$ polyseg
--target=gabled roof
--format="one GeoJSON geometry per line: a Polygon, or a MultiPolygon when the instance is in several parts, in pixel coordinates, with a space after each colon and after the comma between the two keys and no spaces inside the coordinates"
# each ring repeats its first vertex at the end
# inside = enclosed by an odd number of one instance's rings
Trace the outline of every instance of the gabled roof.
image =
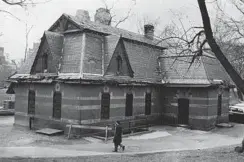
{"type": "Polygon", "coordinates": [[[125,47],[126,52],[128,56],[130,64],[134,73],[134,78],[139,80],[143,79],[148,81],[157,82],[160,76],[159,77],[159,73],[157,69],[158,65],[158,62],[157,62],[159,55],[160,57],[163,53],[163,50],[158,49],[149,47],[134,43],[131,42],[126,40],[123,40],[123,43],[125,47]]]}
{"type": "Polygon", "coordinates": [[[106,36],[105,39],[105,58],[104,63],[105,71],[107,71],[107,68],[114,53],[116,47],[119,41],[120,37],[116,35],[108,35],[110,36],[106,36]]]}
{"type": "Polygon", "coordinates": [[[110,60],[109,64],[105,72],[105,75],[112,72],[112,73],[116,71],[116,70],[111,68],[111,64],[116,65],[117,63],[117,57],[120,56],[121,56],[122,59],[125,64],[122,64],[125,66],[122,66],[122,71],[123,71],[121,75],[126,75],[132,77],[133,77],[134,73],[134,72],[131,66],[127,52],[125,48],[125,46],[122,38],[119,38],[119,39],[115,47],[115,49],[113,46],[111,51],[110,51],[112,54],[113,55],[109,57],[111,57],[110,60]],[[110,70],[109,68],[110,65],[110,70]]]}
{"type": "Polygon", "coordinates": [[[31,70],[30,73],[32,73],[33,68],[36,63],[42,47],[46,40],[48,47],[49,51],[50,50],[52,57],[53,64],[55,64],[57,66],[56,64],[60,58],[60,54],[62,50],[63,44],[63,35],[58,33],[47,31],[45,31],[41,40],[42,40],[40,45],[37,51],[34,59],[31,66],[31,70]]]}
{"type": "Polygon", "coordinates": [[[166,56],[162,58],[162,68],[164,72],[163,75],[164,79],[163,79],[165,83],[172,84],[185,84],[190,85],[188,84],[197,85],[195,84],[209,85],[214,84],[215,80],[221,80],[229,84],[229,85],[233,85],[233,83],[229,76],[220,63],[213,55],[204,52],[203,56],[198,57],[191,65],[192,57],[194,55],[182,56],[172,56],[168,57],[166,56]]]}
{"type": "Polygon", "coordinates": [[[18,71],[17,69],[17,73],[20,74],[30,74],[33,63],[36,57],[37,52],[39,47],[37,49],[33,49],[35,50],[31,53],[29,55],[26,59],[26,60],[19,69],[18,71]]]}
{"type": "Polygon", "coordinates": [[[150,45],[157,46],[155,47],[161,48],[165,48],[166,46],[166,44],[160,40],[156,39],[149,39],[147,38],[143,35],[132,32],[122,29],[114,27],[107,25],[99,24],[92,21],[84,20],[83,21],[79,20],[74,16],[66,14],[63,14],[49,29],[49,31],[53,31],[52,30],[59,21],[59,19],[64,18],[65,18],[75,24],[75,26],[79,27],[81,29],[86,29],[91,30],[97,32],[103,33],[109,35],[115,35],[131,40],[136,41],[150,45]]]}
{"type": "Polygon", "coordinates": [[[61,34],[53,32],[47,31],[45,31],[45,34],[47,41],[48,44],[51,52],[53,56],[54,55],[60,55],[61,52],[63,47],[63,37],[65,37],[61,34]]]}

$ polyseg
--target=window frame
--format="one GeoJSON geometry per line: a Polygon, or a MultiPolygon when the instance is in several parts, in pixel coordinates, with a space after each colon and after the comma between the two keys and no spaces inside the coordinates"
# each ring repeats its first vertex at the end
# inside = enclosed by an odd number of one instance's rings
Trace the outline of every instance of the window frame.
{"type": "Polygon", "coordinates": [[[30,115],[35,115],[35,106],[36,98],[36,94],[35,90],[33,90],[29,89],[28,92],[28,108],[27,113],[30,115]]]}
{"type": "Polygon", "coordinates": [[[122,71],[122,65],[123,61],[121,56],[119,54],[116,58],[117,64],[117,73],[121,73],[122,71]]]}

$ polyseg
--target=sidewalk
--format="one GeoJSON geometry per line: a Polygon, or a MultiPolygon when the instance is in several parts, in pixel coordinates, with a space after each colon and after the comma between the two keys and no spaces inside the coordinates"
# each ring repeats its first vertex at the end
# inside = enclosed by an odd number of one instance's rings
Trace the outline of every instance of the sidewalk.
{"type": "Polygon", "coordinates": [[[179,127],[161,126],[154,127],[150,128],[155,132],[149,134],[137,136],[132,136],[123,139],[123,143],[126,147],[125,152],[114,153],[112,152],[113,146],[112,140],[105,143],[102,141],[96,140],[92,138],[86,138],[91,142],[86,144],[68,144],[47,145],[44,147],[38,146],[38,147],[27,144],[23,146],[11,147],[0,147],[0,157],[7,157],[5,158],[14,157],[32,157],[37,158],[46,157],[68,157],[104,155],[116,155],[120,154],[127,155],[141,154],[162,152],[175,151],[190,150],[203,149],[226,146],[240,144],[243,138],[242,136],[244,131],[244,125],[240,124],[235,124],[234,128],[217,128],[209,132],[195,130],[191,130],[179,127]]]}

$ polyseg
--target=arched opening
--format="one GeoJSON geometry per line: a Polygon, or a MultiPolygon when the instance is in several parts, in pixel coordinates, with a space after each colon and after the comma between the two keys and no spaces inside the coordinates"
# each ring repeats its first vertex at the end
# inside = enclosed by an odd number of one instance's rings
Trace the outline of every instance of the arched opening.
{"type": "Polygon", "coordinates": [[[146,93],[145,96],[145,115],[151,115],[151,93],[146,93]]]}
{"type": "Polygon", "coordinates": [[[36,95],[34,90],[29,90],[28,95],[28,114],[30,114],[34,115],[35,113],[35,95],[36,95]]]}
{"type": "Polygon", "coordinates": [[[121,56],[117,56],[116,60],[117,58],[117,72],[120,73],[121,73],[122,67],[122,60],[121,56]]]}
{"type": "Polygon", "coordinates": [[[61,117],[61,107],[62,101],[61,103],[62,99],[62,93],[58,91],[55,91],[53,95],[53,118],[58,119],[62,118],[61,117]]]}
{"type": "Polygon", "coordinates": [[[108,93],[102,93],[101,100],[101,119],[109,119],[110,115],[110,94],[108,93]]]}
{"type": "Polygon", "coordinates": [[[43,67],[43,71],[47,70],[48,68],[48,55],[49,54],[45,53],[43,55],[43,63],[42,61],[43,67]]]}
{"type": "Polygon", "coordinates": [[[125,116],[132,116],[133,114],[133,94],[131,93],[127,93],[126,96],[126,103],[125,116]]]}

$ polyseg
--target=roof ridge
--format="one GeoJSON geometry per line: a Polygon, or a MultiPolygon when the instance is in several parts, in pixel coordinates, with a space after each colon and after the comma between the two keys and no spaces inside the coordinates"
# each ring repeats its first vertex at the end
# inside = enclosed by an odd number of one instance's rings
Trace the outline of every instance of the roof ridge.
{"type": "Polygon", "coordinates": [[[201,57],[201,61],[203,65],[204,70],[208,81],[211,81],[208,74],[207,70],[205,66],[205,64],[203,60],[203,57],[201,57]]]}
{"type": "Polygon", "coordinates": [[[139,34],[135,32],[130,31],[125,29],[114,27],[109,25],[99,24],[93,21],[89,20],[87,20],[79,21],[75,16],[64,13],[63,15],[65,16],[72,21],[77,25],[81,26],[83,28],[88,29],[107,34],[116,35],[122,35],[122,37],[128,39],[141,42],[141,43],[145,43],[149,45],[151,45],[162,48],[166,48],[167,44],[163,46],[161,41],[158,39],[154,38],[152,39],[146,38],[143,34],[139,34]],[[160,41],[160,44],[159,42],[160,41]]]}

